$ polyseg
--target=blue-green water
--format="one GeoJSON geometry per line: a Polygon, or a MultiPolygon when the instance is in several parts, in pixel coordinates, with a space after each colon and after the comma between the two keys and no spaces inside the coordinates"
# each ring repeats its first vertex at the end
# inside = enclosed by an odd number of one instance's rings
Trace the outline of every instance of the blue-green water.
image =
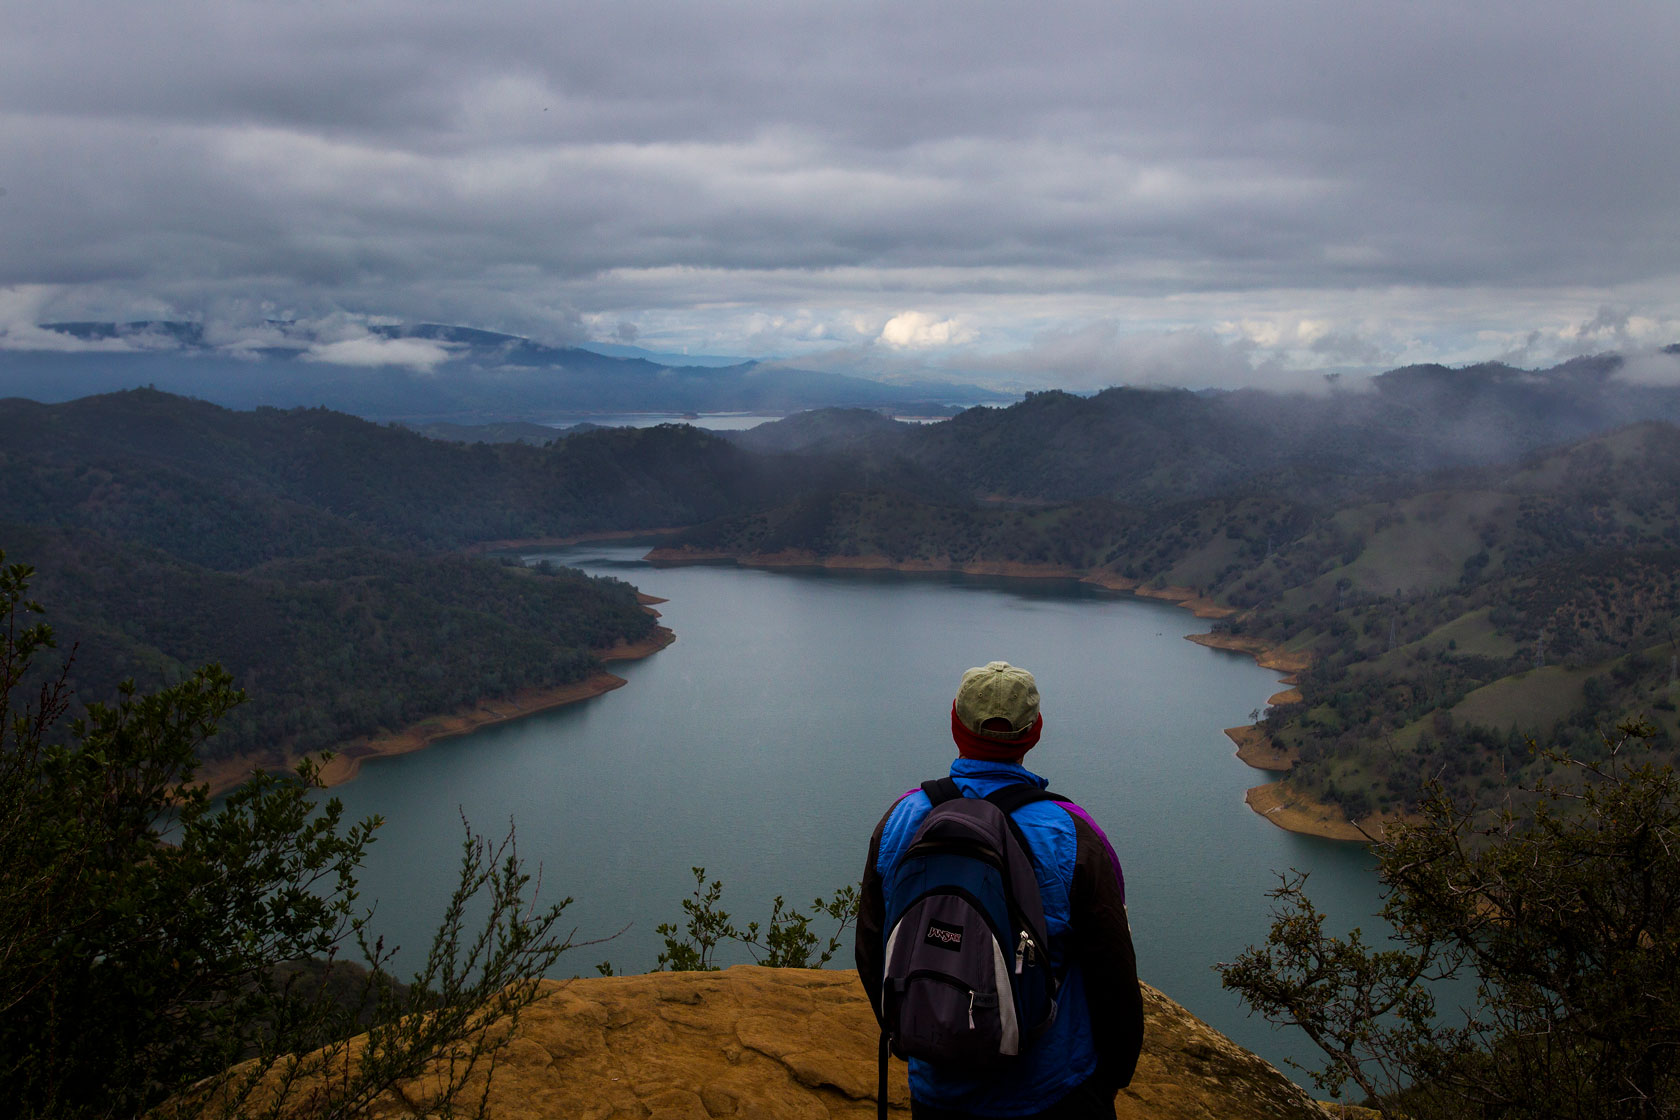
{"type": "Polygon", "coordinates": [[[454,881],[462,811],[478,829],[496,834],[516,820],[520,855],[543,866],[545,896],[577,898],[566,916],[580,938],[619,936],[562,958],[560,973],[592,975],[595,962],[609,958],[620,971],[647,971],[660,950],[657,923],[678,920],[697,863],[726,884],[723,904],[739,922],[767,919],[773,895],[804,902],[859,878],[869,832],[894,797],[949,766],[949,702],[963,668],[1001,658],[1034,670],[1043,696],[1045,736],[1026,761],[1102,823],[1123,862],[1141,975],[1219,1029],[1270,1059],[1313,1059],[1310,1043],[1247,1016],[1210,969],[1266,935],[1266,891],[1288,867],[1311,871],[1314,900],[1342,924],[1369,923],[1379,899],[1376,880],[1363,850],[1285,833],[1246,809],[1242,793],[1268,777],[1239,763],[1221,729],[1240,724],[1281,685],[1249,659],[1182,640],[1205,626],[1180,609],[1065,583],[894,574],[786,573],[718,566],[655,568],[639,562],[641,547],[587,547],[538,555],[625,579],[668,601],[658,607],[678,641],[649,659],[613,666],[629,684],[602,697],[370,764],[356,781],[335,790],[353,815],[380,814],[387,820],[366,864],[362,897],[378,902],[375,926],[391,940],[421,948],[454,881]]]}

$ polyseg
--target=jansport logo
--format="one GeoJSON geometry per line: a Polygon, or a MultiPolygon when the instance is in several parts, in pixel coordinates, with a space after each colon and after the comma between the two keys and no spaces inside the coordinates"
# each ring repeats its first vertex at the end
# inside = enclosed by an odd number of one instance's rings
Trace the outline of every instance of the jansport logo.
{"type": "Polygon", "coordinates": [[[936,920],[930,920],[930,925],[924,939],[926,943],[932,946],[953,951],[960,951],[963,937],[963,927],[945,924],[936,920]]]}

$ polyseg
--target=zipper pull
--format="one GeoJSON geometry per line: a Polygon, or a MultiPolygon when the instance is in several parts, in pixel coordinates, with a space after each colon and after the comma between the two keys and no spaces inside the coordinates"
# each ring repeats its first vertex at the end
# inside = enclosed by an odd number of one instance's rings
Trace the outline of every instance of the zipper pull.
{"type": "Polygon", "coordinates": [[[975,999],[975,992],[971,990],[968,1011],[968,1028],[971,1030],[975,1029],[975,1024],[973,1012],[975,999]]]}
{"type": "Polygon", "coordinates": [[[1016,975],[1022,975],[1027,949],[1031,943],[1028,933],[1023,930],[1020,935],[1016,950],[1014,971],[1016,975]]]}

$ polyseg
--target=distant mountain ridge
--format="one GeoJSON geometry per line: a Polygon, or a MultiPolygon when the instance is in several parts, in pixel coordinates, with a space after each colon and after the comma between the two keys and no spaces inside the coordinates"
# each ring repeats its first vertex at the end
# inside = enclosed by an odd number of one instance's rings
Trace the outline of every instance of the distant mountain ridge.
{"type": "Polygon", "coordinates": [[[580,348],[592,351],[606,356],[624,358],[639,358],[663,365],[721,367],[739,365],[751,360],[742,356],[696,355],[666,351],[656,351],[635,345],[591,342],[582,344],[580,348]]]}
{"type": "Polygon", "coordinates": [[[750,449],[844,456],[868,470],[899,460],[974,497],[1043,502],[1097,499],[1152,505],[1237,493],[1266,492],[1304,501],[1336,501],[1445,470],[1465,470],[1507,462],[1645,419],[1680,421],[1680,386],[1645,385],[1624,380],[1620,356],[1602,355],[1532,372],[1492,363],[1460,369],[1431,365],[1400,368],[1361,383],[1316,394],[1283,394],[1254,389],[1199,393],[1181,389],[1109,388],[1088,397],[1055,390],[1033,393],[1008,408],[976,407],[934,426],[895,424],[868,412],[834,409],[793,417],[730,438],[750,449]]]}
{"type": "Polygon", "coordinates": [[[444,324],[372,325],[353,338],[321,338],[285,322],[269,324],[239,340],[219,340],[198,323],[171,321],[48,323],[42,328],[83,344],[115,344],[120,348],[48,350],[0,349],[0,394],[52,402],[146,385],[236,408],[322,406],[376,420],[472,423],[551,420],[597,413],[746,411],[779,414],[826,406],[878,408],[931,415],[950,410],[950,403],[1011,399],[976,386],[927,381],[895,385],[837,373],[766,367],[751,361],[730,365],[669,365],[576,347],[555,347],[514,335],[444,324]]]}
{"type": "Polygon", "coordinates": [[[309,727],[256,720],[227,739],[248,744],[264,734],[317,745],[426,712],[585,671],[597,636],[631,629],[613,595],[554,583],[522,589],[518,574],[458,563],[443,551],[509,539],[690,526],[669,545],[699,557],[871,560],[925,567],[1055,570],[1150,592],[1203,596],[1238,649],[1284,647],[1311,660],[1301,676],[1302,706],[1280,705],[1266,731],[1301,760],[1291,786],[1357,814],[1397,806],[1414,779],[1445,757],[1464,761],[1460,782],[1518,772],[1506,738],[1532,730],[1574,741],[1591,733],[1583,715],[1650,700],[1666,733],[1680,742],[1671,652],[1658,649],[1680,626],[1680,388],[1632,383],[1610,355],[1543,370],[1413,367],[1318,396],[1114,389],[1086,397],[1049,390],[1005,408],[975,407],[941,424],[908,425],[859,408],[818,410],[727,437],[676,424],[575,433],[539,444],[445,442],[322,408],[240,411],[147,389],[52,404],[0,398],[0,547],[42,568],[42,592],[62,608],[67,641],[83,641],[77,674],[97,697],[127,674],[153,686],[212,656],[240,669],[264,693],[292,698],[326,680],[343,701],[309,708],[309,727]],[[578,611],[561,650],[532,637],[539,587],[578,611]],[[344,672],[345,657],[397,680],[416,708],[390,710],[344,672]],[[427,650],[446,629],[465,667],[428,680],[427,650]],[[447,597],[467,586],[502,613],[488,622],[447,597]],[[1401,755],[1366,755],[1393,736],[1401,755]]]}

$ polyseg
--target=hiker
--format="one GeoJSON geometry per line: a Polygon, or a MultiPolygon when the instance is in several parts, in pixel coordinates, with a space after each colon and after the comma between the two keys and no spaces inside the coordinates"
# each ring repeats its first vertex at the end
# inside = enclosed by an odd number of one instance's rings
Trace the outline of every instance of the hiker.
{"type": "Polygon", "coordinates": [[[1014,1117],[1071,1120],[1114,1117],[1114,1096],[1132,1077],[1142,1042],[1143,1012],[1119,862],[1102,831],[1081,807],[1046,790],[1047,781],[1020,765],[1043,731],[1038,689],[1032,673],[999,660],[964,673],[952,706],[951,729],[959,753],[947,777],[903,795],[884,816],[870,840],[856,940],[856,958],[861,980],[882,1027],[880,1114],[885,1115],[887,1047],[909,1059],[912,1116],[920,1120],[954,1120],[961,1117],[1014,1117]],[[979,858],[975,846],[999,849],[979,858]]]}

